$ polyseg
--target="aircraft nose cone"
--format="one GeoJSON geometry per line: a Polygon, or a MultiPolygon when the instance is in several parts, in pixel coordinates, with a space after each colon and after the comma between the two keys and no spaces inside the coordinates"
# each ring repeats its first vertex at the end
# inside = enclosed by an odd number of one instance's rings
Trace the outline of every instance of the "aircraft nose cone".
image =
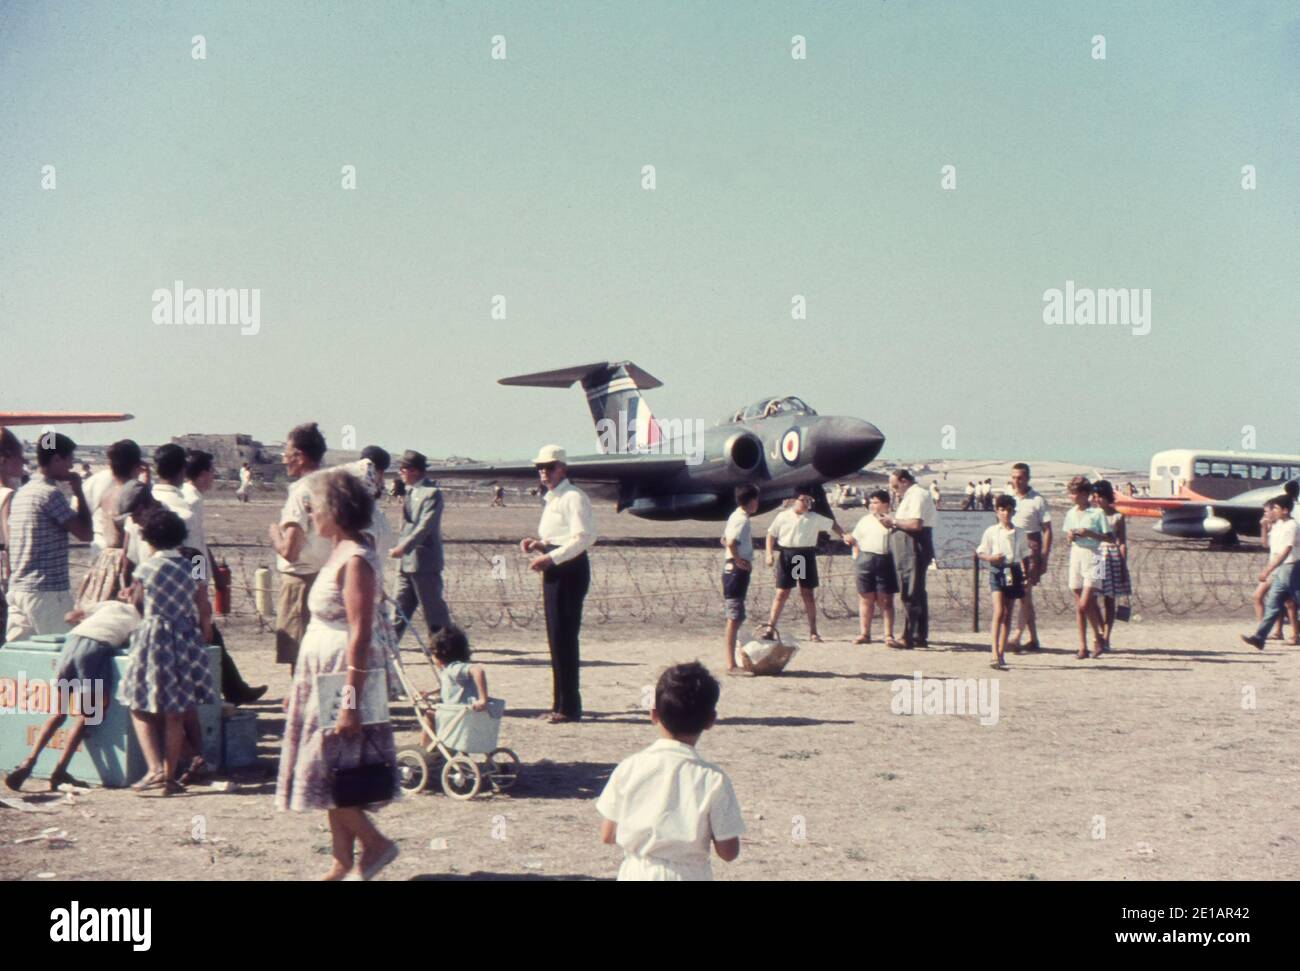
{"type": "Polygon", "coordinates": [[[859,470],[878,455],[885,441],[883,434],[872,423],[850,418],[827,418],[818,423],[809,436],[812,452],[812,464],[820,474],[832,478],[851,474],[859,470]]]}

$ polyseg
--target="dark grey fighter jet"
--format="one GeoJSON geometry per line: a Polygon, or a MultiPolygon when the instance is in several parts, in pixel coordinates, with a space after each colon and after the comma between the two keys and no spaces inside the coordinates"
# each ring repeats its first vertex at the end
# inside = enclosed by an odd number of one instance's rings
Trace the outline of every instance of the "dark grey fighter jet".
{"type": "MultiPolygon", "coordinates": [[[[821,416],[797,397],[766,397],[728,415],[712,427],[702,428],[703,422],[655,419],[640,392],[663,384],[630,361],[601,362],[500,379],[504,385],[564,388],[580,383],[586,395],[597,432],[598,454],[569,457],[568,476],[590,492],[616,500],[620,510],[651,520],[723,519],[734,509],[733,491],[739,484],[752,483],[760,489],[760,511],[767,511],[799,493],[812,494],[821,513],[832,516],[823,488],[825,482],[857,472],[879,454],[885,438],[875,426],[858,418],[821,416]]],[[[537,480],[534,465],[527,460],[499,464],[475,463],[431,470],[436,478],[537,480]]]]}

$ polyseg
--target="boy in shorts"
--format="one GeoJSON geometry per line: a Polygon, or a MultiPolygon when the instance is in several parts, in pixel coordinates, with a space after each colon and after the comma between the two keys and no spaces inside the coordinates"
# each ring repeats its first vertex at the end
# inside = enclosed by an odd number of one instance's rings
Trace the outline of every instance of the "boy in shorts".
{"type": "MultiPolygon", "coordinates": [[[[96,718],[95,724],[101,723],[109,696],[106,688],[114,656],[142,620],[135,606],[119,601],[111,600],[95,603],[88,611],[73,610],[66,615],[66,621],[78,624],[67,635],[56,665],[55,682],[69,682],[68,707],[76,700],[76,713],[61,755],[48,780],[49,791],[57,791],[61,783],[85,789],[88,785],[70,775],[67,767],[79,746],[85,731],[88,714],[96,718]],[[98,694],[101,704],[98,710],[91,710],[91,700],[98,694]],[[97,693],[93,690],[97,683],[100,689],[97,693]]],[[[62,711],[54,714],[46,721],[28,757],[5,776],[5,784],[17,792],[32,772],[41,753],[70,715],[70,711],[62,711]]]]}
{"type": "Polygon", "coordinates": [[[595,806],[603,819],[601,834],[603,843],[622,846],[625,856],[618,874],[618,880],[670,881],[711,880],[710,848],[726,863],[736,860],[745,828],[732,783],[722,768],[701,759],[695,747],[702,733],[715,724],[720,685],[698,661],[669,667],[658,680],[651,717],[662,737],[652,745],[618,764],[595,806]]]}
{"type": "Polygon", "coordinates": [[[759,490],[754,485],[744,485],[735,490],[736,509],[728,518],[721,541],[726,550],[722,581],[726,623],[725,630],[726,674],[737,674],[742,670],[735,662],[736,641],[740,625],[746,618],[745,601],[752,572],[753,548],[751,518],[757,511],[759,503],[759,490]]]}
{"type": "Polygon", "coordinates": [[[876,490],[870,494],[868,501],[869,511],[858,522],[845,540],[853,550],[857,588],[859,596],[861,633],[853,644],[871,644],[871,629],[875,607],[879,605],[884,618],[886,647],[895,648],[905,647],[894,635],[894,596],[899,590],[892,556],[888,547],[890,529],[882,519],[890,510],[890,499],[887,490],[876,490]]]}
{"type": "Polygon", "coordinates": [[[976,552],[977,557],[990,565],[989,585],[993,598],[993,614],[991,636],[993,659],[990,666],[999,670],[1006,670],[1005,651],[1009,636],[1013,601],[1024,598],[1026,572],[1030,567],[1032,554],[1024,531],[1011,523],[1017,501],[1009,494],[1000,494],[994,504],[998,522],[986,529],[976,552]]]}

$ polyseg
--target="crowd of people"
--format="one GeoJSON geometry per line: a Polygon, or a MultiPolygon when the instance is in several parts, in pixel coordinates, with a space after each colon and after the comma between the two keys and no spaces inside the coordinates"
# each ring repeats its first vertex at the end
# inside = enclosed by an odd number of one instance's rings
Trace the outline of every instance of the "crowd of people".
{"type": "MultiPolygon", "coordinates": [[[[36,449],[36,472],[23,484],[23,445],[0,428],[0,537],[4,542],[3,631],[10,642],[41,634],[66,634],[55,677],[87,683],[104,679],[120,648],[130,645],[114,701],[127,707],[148,768],[134,788],[169,796],[205,774],[197,710],[217,702],[217,687],[235,705],[257,701],[268,686],[249,687],[225,649],[208,594],[215,564],[206,539],[204,500],[217,474],[210,454],[164,444],[147,464],[138,445],[125,439],[108,448],[108,467],[84,481],[74,469],[75,444],[64,435],[43,435],[36,449]],[[95,557],[75,593],[70,582],[69,540],[91,543],[95,557]],[[213,678],[208,654],[220,653],[220,680],[213,678]]],[[[280,576],[275,625],[275,657],[291,671],[274,805],[280,810],[327,813],[334,855],[326,879],[371,879],[397,857],[398,845],[381,833],[367,811],[395,794],[395,741],[391,721],[367,719],[360,705],[344,705],[327,726],[321,676],[341,675],[352,698],[364,697],[368,678],[386,677],[392,652],[420,613],[445,701],[484,709],[488,698],[487,671],[471,661],[468,637],[455,626],[443,594],[442,495],[419,451],[404,451],[396,465],[402,488],[401,532],[395,536],[376,504],[384,495],[390,453],[370,445],[355,463],[324,470],[326,441],[315,423],[290,429],[282,458],[291,480],[286,501],[267,531],[280,576]],[[342,799],[339,779],[377,766],[394,771],[393,783],[368,800],[342,799]],[[394,589],[386,590],[384,564],[397,560],[394,589]]],[[[626,851],[620,878],[692,879],[708,877],[710,856],[735,860],[744,828],[734,790],[722,769],[700,758],[695,744],[714,722],[720,685],[700,663],[669,667],[656,686],[652,718],[662,738],[618,766],[597,802],[604,840],[626,851]]],[[[927,648],[931,634],[926,578],[933,560],[938,488],[921,486],[909,470],[899,469],[866,498],[867,512],[847,533],[807,495],[795,496],[768,526],[763,553],[776,587],[762,630],[773,638],[791,593],[798,587],[812,642],[822,641],[817,628],[818,542],[831,533],[851,549],[860,607],[858,645],[871,644],[875,615],[880,614],[887,648],[927,648]]],[[[552,707],[540,717],[550,725],[582,722],[580,634],[597,530],[590,499],[569,480],[565,449],[548,444],[534,458],[543,505],[537,532],[518,543],[541,582],[552,671],[552,707]]],[[[1033,594],[1051,563],[1054,533],[1048,502],[1031,485],[1028,464],[1013,466],[1008,491],[989,500],[998,520],[985,531],[974,553],[986,565],[993,601],[991,665],[1003,671],[1007,654],[1040,649],[1033,594]]],[[[1126,525],[1110,483],[1077,477],[1068,484],[1072,504],[1064,518],[1068,584],[1075,598],[1079,659],[1101,656],[1130,594],[1126,525]]],[[[1258,589],[1259,629],[1244,639],[1257,647],[1289,615],[1294,639],[1300,579],[1292,495],[1269,500],[1264,527],[1271,554],[1258,589]]],[[[737,644],[756,556],[751,521],[761,506],[759,488],[744,485],[722,533],[725,671],[737,673],[737,644]]],[[[67,771],[86,724],[76,710],[51,715],[26,758],[4,777],[10,788],[21,789],[42,751],[70,717],[74,723],[48,784],[83,785],[67,771]]],[[[244,465],[236,496],[246,502],[252,477],[244,465]]]]}

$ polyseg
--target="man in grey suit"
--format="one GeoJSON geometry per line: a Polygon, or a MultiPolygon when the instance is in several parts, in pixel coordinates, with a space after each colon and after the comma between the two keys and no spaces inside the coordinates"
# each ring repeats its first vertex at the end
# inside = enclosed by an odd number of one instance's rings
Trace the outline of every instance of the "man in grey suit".
{"type": "Polygon", "coordinates": [[[398,544],[390,551],[390,557],[401,558],[395,597],[400,612],[393,627],[399,641],[418,604],[423,610],[431,637],[452,622],[443,597],[442,572],[444,562],[441,533],[441,520],[444,502],[443,496],[427,475],[427,458],[417,451],[407,450],[400,459],[399,470],[407,489],[403,504],[403,524],[398,544]]]}

